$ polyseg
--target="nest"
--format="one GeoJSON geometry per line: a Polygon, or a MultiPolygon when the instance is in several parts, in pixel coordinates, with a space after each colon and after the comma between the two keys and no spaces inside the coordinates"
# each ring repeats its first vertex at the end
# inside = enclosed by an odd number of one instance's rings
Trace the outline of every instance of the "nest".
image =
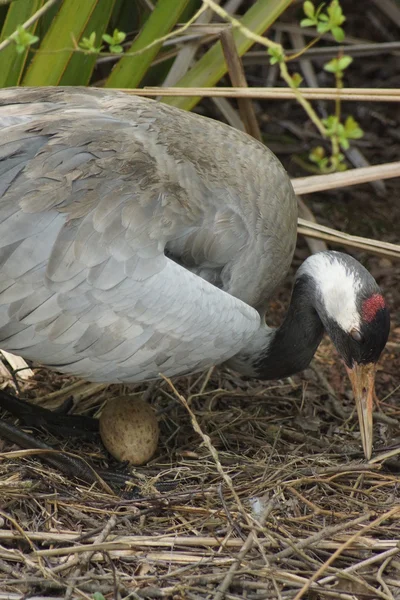
{"type": "MultiPolygon", "coordinates": [[[[392,599],[400,598],[400,508],[397,490],[399,465],[395,451],[386,450],[394,428],[390,404],[377,418],[375,441],[386,448],[367,464],[361,453],[360,437],[352,399],[338,402],[323,373],[330,369],[330,357],[323,343],[313,367],[301,378],[266,384],[237,378],[233,373],[216,369],[200,376],[135,387],[134,392],[148,396],[159,414],[162,434],[158,455],[145,467],[129,470],[129,482],[118,488],[80,482],[44,465],[37,451],[16,450],[14,446],[4,444],[0,468],[0,600],[25,598],[104,598],[239,599],[392,599]]],[[[95,415],[107,397],[126,393],[126,387],[87,384],[39,370],[33,378],[21,383],[23,396],[35,396],[42,405],[56,408],[70,395],[79,400],[74,411],[95,415]]],[[[100,443],[47,438],[46,442],[92,461],[97,467],[128,473],[109,458],[100,443]]]]}

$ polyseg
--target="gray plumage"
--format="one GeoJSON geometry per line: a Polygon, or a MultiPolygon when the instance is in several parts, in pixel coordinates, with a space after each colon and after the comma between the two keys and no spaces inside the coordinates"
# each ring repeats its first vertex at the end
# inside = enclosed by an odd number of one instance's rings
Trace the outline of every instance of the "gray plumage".
{"type": "Polygon", "coordinates": [[[73,88],[0,89],[0,347],[62,371],[79,375],[91,381],[136,381],[197,371],[249,353],[265,335],[264,315],[268,299],[288,271],[295,245],[297,214],[296,200],[287,174],[275,156],[261,144],[246,135],[220,123],[149,100],[111,91],[73,88]]]}

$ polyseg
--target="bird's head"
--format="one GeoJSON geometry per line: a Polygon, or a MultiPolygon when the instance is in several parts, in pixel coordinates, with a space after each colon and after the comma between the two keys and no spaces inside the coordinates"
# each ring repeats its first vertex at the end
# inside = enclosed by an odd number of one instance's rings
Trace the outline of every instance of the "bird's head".
{"type": "Polygon", "coordinates": [[[357,407],[363,446],[366,457],[370,458],[372,451],[372,420],[376,364],[388,339],[390,324],[389,312],[381,292],[374,278],[358,261],[348,255],[337,252],[321,252],[308,258],[298,272],[297,278],[307,277],[311,278],[314,298],[314,305],[325,328],[332,340],[345,366],[350,379],[357,407]]]}

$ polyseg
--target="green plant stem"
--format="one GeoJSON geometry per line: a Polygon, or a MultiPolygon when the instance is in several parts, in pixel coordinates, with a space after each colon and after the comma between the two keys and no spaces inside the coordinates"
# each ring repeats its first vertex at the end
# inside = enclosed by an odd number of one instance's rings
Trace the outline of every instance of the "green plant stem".
{"type": "MultiPolygon", "coordinates": [[[[228,13],[221,7],[212,0],[203,0],[203,3],[210,7],[212,10],[222,18],[229,21],[233,27],[238,28],[244,35],[267,48],[274,48],[278,50],[285,56],[285,52],[282,45],[272,41],[266,37],[254,33],[244,25],[237,19],[228,13]]],[[[290,88],[293,89],[296,99],[303,108],[318,130],[323,137],[327,138],[327,132],[321,120],[314,110],[310,102],[303,97],[299,89],[295,86],[287,68],[285,61],[281,61],[279,64],[281,76],[290,88]]],[[[298,52],[297,56],[301,55],[298,52]]]]}
{"type": "Polygon", "coordinates": [[[298,58],[304,54],[305,53],[318,42],[321,40],[322,36],[323,35],[319,35],[308,43],[304,48],[300,49],[297,53],[290,55],[286,55],[285,59],[285,63],[290,61],[298,58]]]}
{"type": "Polygon", "coordinates": [[[224,9],[217,4],[212,0],[203,0],[203,3],[207,5],[211,9],[222,18],[229,21],[233,27],[237,28],[247,37],[255,42],[259,43],[263,45],[268,48],[275,48],[281,50],[284,54],[284,50],[281,44],[272,41],[267,38],[257,34],[250,30],[237,19],[231,15],[224,9]]]}
{"type": "MultiPolygon", "coordinates": [[[[335,115],[338,120],[338,122],[340,122],[341,114],[341,100],[339,95],[335,100],[335,115]]],[[[335,74],[336,84],[337,89],[342,89],[343,87],[343,72],[338,70],[335,74]]]]}
{"type": "MultiPolygon", "coordinates": [[[[338,156],[340,152],[340,146],[338,137],[338,133],[334,133],[331,138],[332,156],[332,168],[336,169],[338,162],[338,156]]],[[[335,100],[335,116],[337,120],[337,127],[340,123],[341,117],[341,101],[339,96],[335,100]]],[[[336,85],[337,89],[343,89],[343,72],[338,70],[335,74],[336,85]]]]}
{"type": "Polygon", "coordinates": [[[294,85],[292,78],[289,73],[285,62],[281,61],[279,64],[281,76],[291,89],[293,89],[296,99],[306,112],[309,117],[312,121],[322,136],[322,137],[327,138],[327,131],[318,115],[317,115],[310,102],[304,98],[299,89],[299,88],[294,85]]]}

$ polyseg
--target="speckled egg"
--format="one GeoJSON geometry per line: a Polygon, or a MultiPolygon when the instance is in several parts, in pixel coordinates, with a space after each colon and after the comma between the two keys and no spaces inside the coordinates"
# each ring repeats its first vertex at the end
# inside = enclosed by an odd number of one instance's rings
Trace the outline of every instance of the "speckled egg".
{"type": "Polygon", "coordinates": [[[126,461],[133,465],[141,465],[147,462],[153,455],[157,449],[159,436],[159,426],[154,410],[144,401],[134,396],[127,395],[109,400],[103,409],[99,420],[100,434],[105,447],[117,460],[126,461]]]}

